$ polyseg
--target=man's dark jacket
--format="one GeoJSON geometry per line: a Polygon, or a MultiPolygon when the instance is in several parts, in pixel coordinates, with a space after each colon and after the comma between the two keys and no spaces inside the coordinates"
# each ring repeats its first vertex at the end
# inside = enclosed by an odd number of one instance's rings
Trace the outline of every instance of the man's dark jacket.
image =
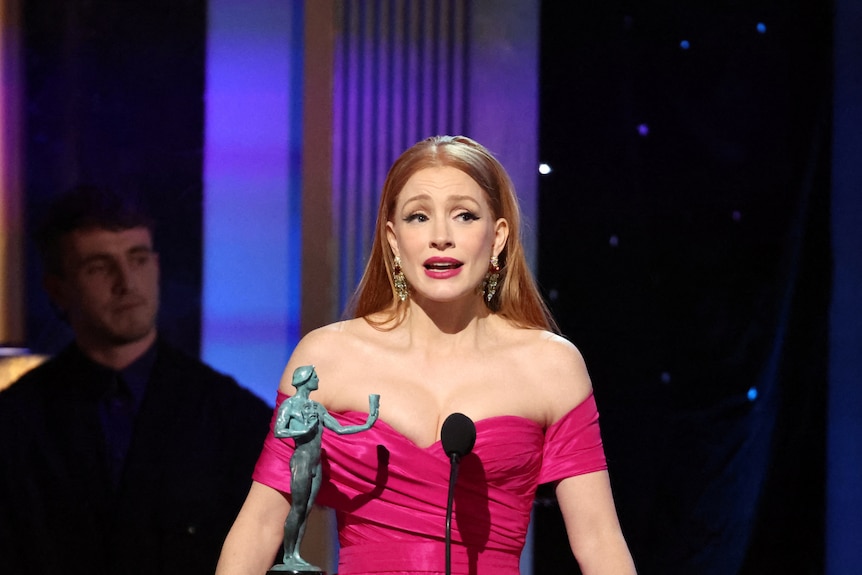
{"type": "Polygon", "coordinates": [[[253,467],[269,427],[271,408],[231,379],[159,340],[153,369],[135,424],[124,475],[116,492],[112,489],[106,466],[98,404],[102,389],[92,382],[92,365],[73,345],[27,374],[0,395],[0,574],[13,575],[58,573],[99,575],[148,574],[212,574],[224,539],[249,489],[253,467]]]}

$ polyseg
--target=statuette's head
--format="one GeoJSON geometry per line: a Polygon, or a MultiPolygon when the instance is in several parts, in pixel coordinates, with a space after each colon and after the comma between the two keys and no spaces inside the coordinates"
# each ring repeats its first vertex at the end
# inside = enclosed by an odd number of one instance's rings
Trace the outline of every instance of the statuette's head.
{"type": "Polygon", "coordinates": [[[292,385],[298,389],[303,386],[307,386],[310,390],[314,390],[318,389],[318,378],[314,366],[308,365],[310,366],[301,366],[294,371],[292,379],[292,385]]]}

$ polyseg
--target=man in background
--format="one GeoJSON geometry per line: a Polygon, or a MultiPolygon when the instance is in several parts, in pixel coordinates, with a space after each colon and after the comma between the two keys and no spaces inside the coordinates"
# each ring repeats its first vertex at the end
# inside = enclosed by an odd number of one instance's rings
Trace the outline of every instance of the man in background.
{"type": "Polygon", "coordinates": [[[93,187],[77,187],[54,201],[38,234],[46,291],[75,334],[73,343],[0,394],[0,572],[11,575],[56,573],[119,574],[211,574],[215,568],[221,545],[249,489],[252,470],[268,428],[272,409],[229,377],[180,352],[158,336],[156,325],[159,302],[159,258],[153,247],[153,224],[144,212],[121,196],[93,187]]]}

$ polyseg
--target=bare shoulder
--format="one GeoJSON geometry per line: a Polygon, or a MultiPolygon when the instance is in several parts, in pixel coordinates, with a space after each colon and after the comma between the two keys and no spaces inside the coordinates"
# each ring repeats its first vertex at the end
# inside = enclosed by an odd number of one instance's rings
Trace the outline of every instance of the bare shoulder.
{"type": "Polygon", "coordinates": [[[294,391],[291,383],[293,372],[301,366],[314,366],[320,380],[327,382],[325,389],[333,389],[341,378],[339,373],[345,365],[351,365],[360,359],[362,354],[362,336],[364,320],[358,319],[351,319],[327,325],[313,330],[303,337],[293,351],[281,378],[280,391],[290,395],[294,391]]]}
{"type": "Polygon", "coordinates": [[[521,330],[519,336],[521,361],[527,364],[521,368],[531,374],[530,380],[534,382],[536,390],[545,402],[549,422],[555,421],[586,399],[592,391],[592,385],[584,358],[578,348],[569,340],[561,336],[543,330],[521,330]]]}

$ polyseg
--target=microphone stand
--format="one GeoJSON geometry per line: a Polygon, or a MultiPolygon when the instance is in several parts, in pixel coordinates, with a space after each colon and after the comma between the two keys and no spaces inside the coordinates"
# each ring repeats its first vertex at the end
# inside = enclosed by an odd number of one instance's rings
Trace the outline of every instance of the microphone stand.
{"type": "Polygon", "coordinates": [[[453,508],[454,492],[457,476],[460,458],[459,453],[451,453],[451,463],[445,525],[445,569],[446,575],[451,575],[451,520],[453,508]]]}
{"type": "Polygon", "coordinates": [[[472,451],[476,438],[476,430],[475,425],[471,419],[462,413],[452,413],[445,420],[441,429],[441,442],[444,452],[449,458],[451,463],[446,515],[445,536],[445,551],[446,575],[451,575],[451,521],[453,510],[454,492],[460,459],[463,456],[468,454],[472,451]]]}

